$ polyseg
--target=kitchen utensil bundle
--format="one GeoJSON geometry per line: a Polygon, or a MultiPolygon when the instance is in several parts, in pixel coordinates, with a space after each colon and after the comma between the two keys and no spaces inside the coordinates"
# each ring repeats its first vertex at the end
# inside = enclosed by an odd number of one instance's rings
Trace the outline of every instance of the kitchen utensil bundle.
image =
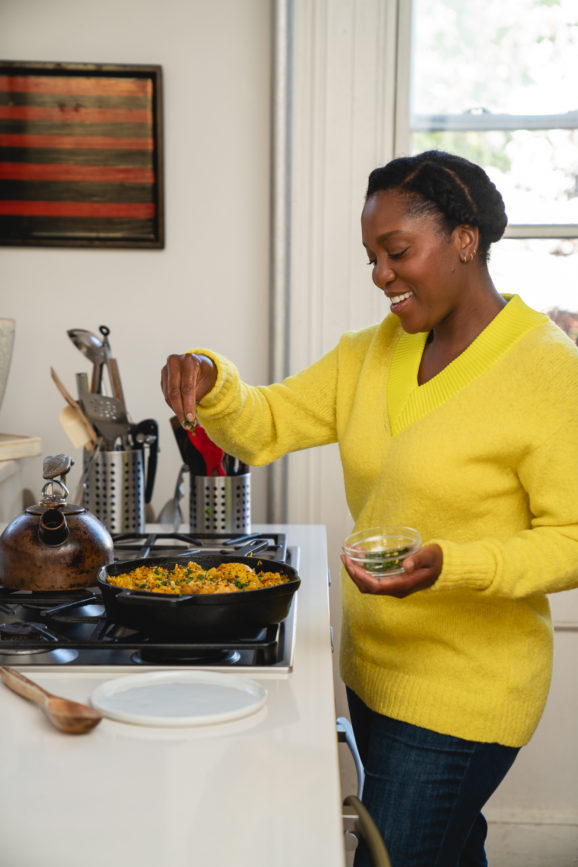
{"type": "Polygon", "coordinates": [[[205,475],[210,476],[225,476],[225,471],[223,467],[223,462],[225,455],[224,450],[220,449],[208,436],[203,427],[197,424],[194,429],[186,431],[188,437],[192,445],[199,453],[203,459],[206,469],[205,475]]]}
{"type": "Polygon", "coordinates": [[[170,422],[183,462],[189,469],[192,475],[209,476],[222,476],[243,475],[249,472],[249,466],[231,455],[227,454],[211,441],[201,425],[196,425],[194,431],[186,430],[181,426],[176,416],[171,416],[170,422]]]}
{"type": "Polygon", "coordinates": [[[111,329],[103,325],[98,327],[103,339],[84,329],[70,329],[67,333],[74,344],[93,364],[91,388],[91,392],[102,393],[103,370],[106,366],[112,393],[124,408],[124,399],[117,361],[112,356],[110,344],[108,338],[111,329]]]}
{"type": "Polygon", "coordinates": [[[191,532],[245,533],[249,532],[251,523],[250,496],[250,476],[249,467],[238,459],[226,453],[210,440],[202,426],[197,425],[193,432],[183,429],[176,416],[172,416],[170,422],[184,465],[188,468],[190,477],[189,523],[191,532]]]}
{"type": "Polygon", "coordinates": [[[102,447],[107,450],[113,450],[120,439],[121,448],[129,448],[131,444],[129,437],[131,426],[129,421],[117,362],[112,356],[109,340],[110,329],[104,325],[99,328],[102,338],[84,329],[71,329],[67,332],[73,343],[93,365],[90,389],[86,388],[88,377],[76,376],[79,392],[79,402],[86,415],[103,440],[102,447]],[[106,368],[108,375],[108,394],[103,393],[103,372],[106,368]]]}
{"type": "Polygon", "coordinates": [[[78,401],[71,397],[51,367],[52,377],[68,405],[61,415],[61,422],[74,445],[84,447],[83,472],[79,485],[80,497],[84,505],[100,519],[111,532],[143,532],[145,505],[151,501],[156,472],[158,447],[158,424],[150,418],[133,425],[129,419],[117,361],[113,356],[109,341],[110,329],[102,324],[99,328],[100,337],[85,329],[69,329],[67,333],[72,342],[92,364],[90,379],[86,372],[76,373],[78,401]]]}

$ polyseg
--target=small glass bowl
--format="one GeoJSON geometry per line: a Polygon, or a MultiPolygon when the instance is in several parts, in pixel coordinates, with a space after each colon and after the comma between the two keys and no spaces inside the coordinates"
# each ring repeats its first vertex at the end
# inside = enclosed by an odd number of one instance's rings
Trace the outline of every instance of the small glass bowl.
{"type": "Polygon", "coordinates": [[[344,554],[353,562],[375,577],[380,578],[389,577],[403,573],[402,565],[403,560],[421,547],[421,538],[419,532],[412,528],[399,526],[372,528],[357,532],[349,536],[343,544],[342,549],[344,554]]]}

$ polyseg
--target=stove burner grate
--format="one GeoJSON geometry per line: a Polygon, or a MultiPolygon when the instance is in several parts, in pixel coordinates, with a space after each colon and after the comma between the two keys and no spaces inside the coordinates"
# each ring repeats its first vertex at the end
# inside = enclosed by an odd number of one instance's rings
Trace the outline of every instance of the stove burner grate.
{"type": "Polygon", "coordinates": [[[159,648],[143,646],[141,650],[134,653],[131,658],[138,664],[145,664],[196,665],[232,665],[239,661],[241,655],[238,651],[219,648],[205,651],[193,648],[159,648]]]}
{"type": "Polygon", "coordinates": [[[0,623],[0,643],[5,642],[29,642],[31,645],[40,641],[45,642],[57,642],[58,638],[50,632],[42,625],[19,620],[14,622],[0,623]]]}
{"type": "MultiPolygon", "coordinates": [[[[196,641],[171,641],[169,636],[151,636],[110,622],[107,618],[99,586],[77,588],[66,591],[34,591],[0,587],[0,664],[12,665],[59,664],[75,661],[77,665],[167,665],[256,666],[265,668],[290,664],[294,626],[293,608],[285,622],[264,629],[256,635],[243,638],[233,637],[196,641]]],[[[298,551],[287,548],[285,533],[230,535],[211,533],[194,534],[166,533],[124,534],[115,538],[115,555],[116,559],[128,559],[125,545],[133,559],[144,557],[151,549],[165,557],[169,549],[172,556],[194,549],[198,552],[235,554],[248,540],[265,541],[268,548],[258,556],[297,566],[298,551]]]]}
{"type": "Polygon", "coordinates": [[[32,624],[20,622],[0,624],[0,642],[5,641],[19,641],[36,640],[40,631],[32,624]]]}
{"type": "Polygon", "coordinates": [[[207,532],[196,533],[151,532],[153,533],[127,533],[113,535],[115,560],[143,559],[152,556],[191,556],[202,553],[219,553],[231,555],[251,541],[265,540],[268,546],[261,553],[264,558],[287,563],[288,553],[285,533],[276,533],[224,534],[207,532]]]}

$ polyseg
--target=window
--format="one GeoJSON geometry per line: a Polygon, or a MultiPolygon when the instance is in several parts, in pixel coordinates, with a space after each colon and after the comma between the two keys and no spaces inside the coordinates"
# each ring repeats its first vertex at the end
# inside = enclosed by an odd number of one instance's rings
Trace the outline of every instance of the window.
{"type": "MultiPolygon", "coordinates": [[[[401,32],[410,46],[408,114],[398,115],[397,150],[414,153],[434,147],[457,153],[482,165],[504,196],[509,222],[505,237],[492,251],[491,271],[499,291],[519,293],[530,306],[548,313],[574,339],[578,338],[578,292],[576,288],[578,230],[578,10],[575,0],[415,0],[409,5],[400,0],[401,32]]],[[[404,57],[402,36],[400,40],[400,57],[404,57]]]]}

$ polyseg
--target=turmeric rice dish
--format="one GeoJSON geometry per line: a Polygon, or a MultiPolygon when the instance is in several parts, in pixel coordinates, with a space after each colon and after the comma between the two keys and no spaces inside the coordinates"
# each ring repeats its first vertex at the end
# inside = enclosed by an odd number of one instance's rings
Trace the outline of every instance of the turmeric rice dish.
{"type": "Polygon", "coordinates": [[[227,593],[263,589],[285,583],[289,580],[288,576],[278,572],[258,572],[246,564],[230,562],[223,563],[216,567],[205,569],[191,560],[185,565],[175,565],[170,569],[160,566],[145,566],[114,576],[108,575],[107,580],[109,584],[126,589],[146,591],[168,594],[208,594],[227,593]]]}

